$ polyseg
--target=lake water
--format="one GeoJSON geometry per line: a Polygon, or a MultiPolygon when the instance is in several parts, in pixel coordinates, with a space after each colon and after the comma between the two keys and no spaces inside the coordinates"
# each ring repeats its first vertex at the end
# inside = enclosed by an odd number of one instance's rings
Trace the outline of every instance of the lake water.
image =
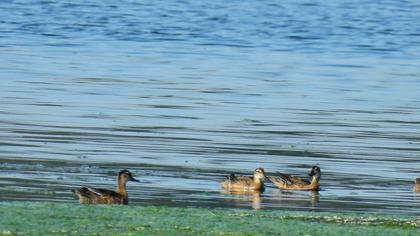
{"type": "Polygon", "coordinates": [[[82,185],[114,188],[116,172],[128,167],[142,183],[128,183],[131,204],[180,206],[241,207],[260,209],[307,209],[331,211],[363,211],[389,213],[420,214],[420,195],[412,192],[413,179],[420,176],[420,26],[420,4],[416,1],[218,1],[159,1],[5,0],[0,5],[0,200],[35,200],[77,202],[69,189],[82,185]],[[271,184],[262,195],[233,195],[221,192],[219,182],[231,172],[251,174],[256,167],[264,167],[269,176],[278,171],[307,176],[311,167],[317,164],[322,168],[321,189],[318,193],[278,190],[271,184]]]}

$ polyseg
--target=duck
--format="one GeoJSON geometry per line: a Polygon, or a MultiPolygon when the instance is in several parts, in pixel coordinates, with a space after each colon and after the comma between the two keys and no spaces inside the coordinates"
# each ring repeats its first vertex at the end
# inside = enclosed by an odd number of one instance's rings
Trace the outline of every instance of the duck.
{"type": "Polygon", "coordinates": [[[413,188],[414,192],[420,192],[420,178],[416,178],[414,182],[414,187],[413,188]]]}
{"type": "Polygon", "coordinates": [[[277,174],[280,176],[271,176],[267,178],[276,186],[281,189],[296,190],[310,190],[315,191],[319,189],[319,183],[321,175],[321,170],[319,166],[313,166],[309,175],[311,178],[310,180],[306,180],[302,178],[288,174],[280,173],[277,174]]]}
{"type": "Polygon", "coordinates": [[[254,170],[254,172],[253,176],[238,176],[232,173],[226,179],[221,182],[221,185],[223,189],[227,189],[233,191],[254,191],[252,190],[259,191],[263,191],[265,186],[264,187],[264,182],[266,178],[266,176],[263,168],[258,168],[254,170]]]}
{"type": "Polygon", "coordinates": [[[139,180],[135,179],[130,171],[124,169],[119,172],[117,178],[117,186],[116,191],[108,190],[109,189],[96,188],[84,186],[80,188],[76,189],[72,189],[72,192],[78,197],[81,204],[121,204],[128,205],[128,195],[126,189],[126,183],[129,181],[140,182],[139,180]]]}

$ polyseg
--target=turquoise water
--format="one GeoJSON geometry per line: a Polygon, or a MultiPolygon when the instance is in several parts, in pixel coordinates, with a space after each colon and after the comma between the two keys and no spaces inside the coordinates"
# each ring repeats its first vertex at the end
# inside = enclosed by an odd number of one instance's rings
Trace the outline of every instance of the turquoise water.
{"type": "Polygon", "coordinates": [[[167,2],[144,1],[3,1],[0,5],[0,200],[19,200],[76,201],[68,189],[85,184],[113,188],[117,171],[128,167],[143,183],[128,185],[132,204],[146,204],[188,206],[312,209],[334,211],[362,211],[419,214],[420,195],[412,192],[413,179],[420,176],[420,24],[420,5],[415,1],[173,1],[167,2]],[[249,174],[257,167],[264,167],[270,175],[278,171],[305,176],[315,163],[322,167],[322,190],[317,194],[276,190],[271,184],[261,196],[230,195],[220,191],[219,181],[230,172],[249,174]]]}

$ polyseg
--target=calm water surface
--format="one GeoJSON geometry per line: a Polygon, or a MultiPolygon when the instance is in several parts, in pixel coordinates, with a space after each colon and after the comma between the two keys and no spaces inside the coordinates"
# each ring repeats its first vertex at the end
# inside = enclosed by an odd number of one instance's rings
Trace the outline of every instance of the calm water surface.
{"type": "Polygon", "coordinates": [[[5,0],[0,5],[0,200],[36,200],[76,202],[69,189],[84,184],[114,189],[116,173],[123,168],[129,168],[143,183],[128,183],[131,203],[179,206],[242,207],[261,209],[311,209],[333,211],[365,211],[391,213],[420,214],[420,195],[412,192],[413,179],[420,176],[420,18],[420,4],[416,1],[201,1],[125,1],[5,0]],[[307,176],[311,166],[317,164],[322,168],[322,191],[317,193],[281,191],[268,184],[267,190],[261,195],[232,195],[220,191],[219,183],[230,171],[249,175],[257,167],[264,167],[269,175],[279,171],[307,176]]]}

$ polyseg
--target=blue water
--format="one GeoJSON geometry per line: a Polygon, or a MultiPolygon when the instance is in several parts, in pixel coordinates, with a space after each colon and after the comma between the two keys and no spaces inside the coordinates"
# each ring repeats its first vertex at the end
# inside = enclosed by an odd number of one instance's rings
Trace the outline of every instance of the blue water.
{"type": "Polygon", "coordinates": [[[135,204],[158,204],[192,206],[314,209],[334,211],[366,211],[394,213],[419,214],[420,195],[412,192],[413,179],[420,176],[420,23],[420,4],[416,1],[184,1],[39,1],[4,1],[0,5],[0,200],[21,200],[75,201],[68,189],[85,184],[113,188],[116,174],[121,168],[129,168],[143,183],[128,185],[131,201],[135,204]],[[321,165],[322,173],[320,193],[280,191],[272,185],[260,196],[238,196],[220,192],[219,181],[230,172],[249,174],[257,167],[264,167],[269,175],[279,171],[305,176],[314,164],[321,165]]]}

